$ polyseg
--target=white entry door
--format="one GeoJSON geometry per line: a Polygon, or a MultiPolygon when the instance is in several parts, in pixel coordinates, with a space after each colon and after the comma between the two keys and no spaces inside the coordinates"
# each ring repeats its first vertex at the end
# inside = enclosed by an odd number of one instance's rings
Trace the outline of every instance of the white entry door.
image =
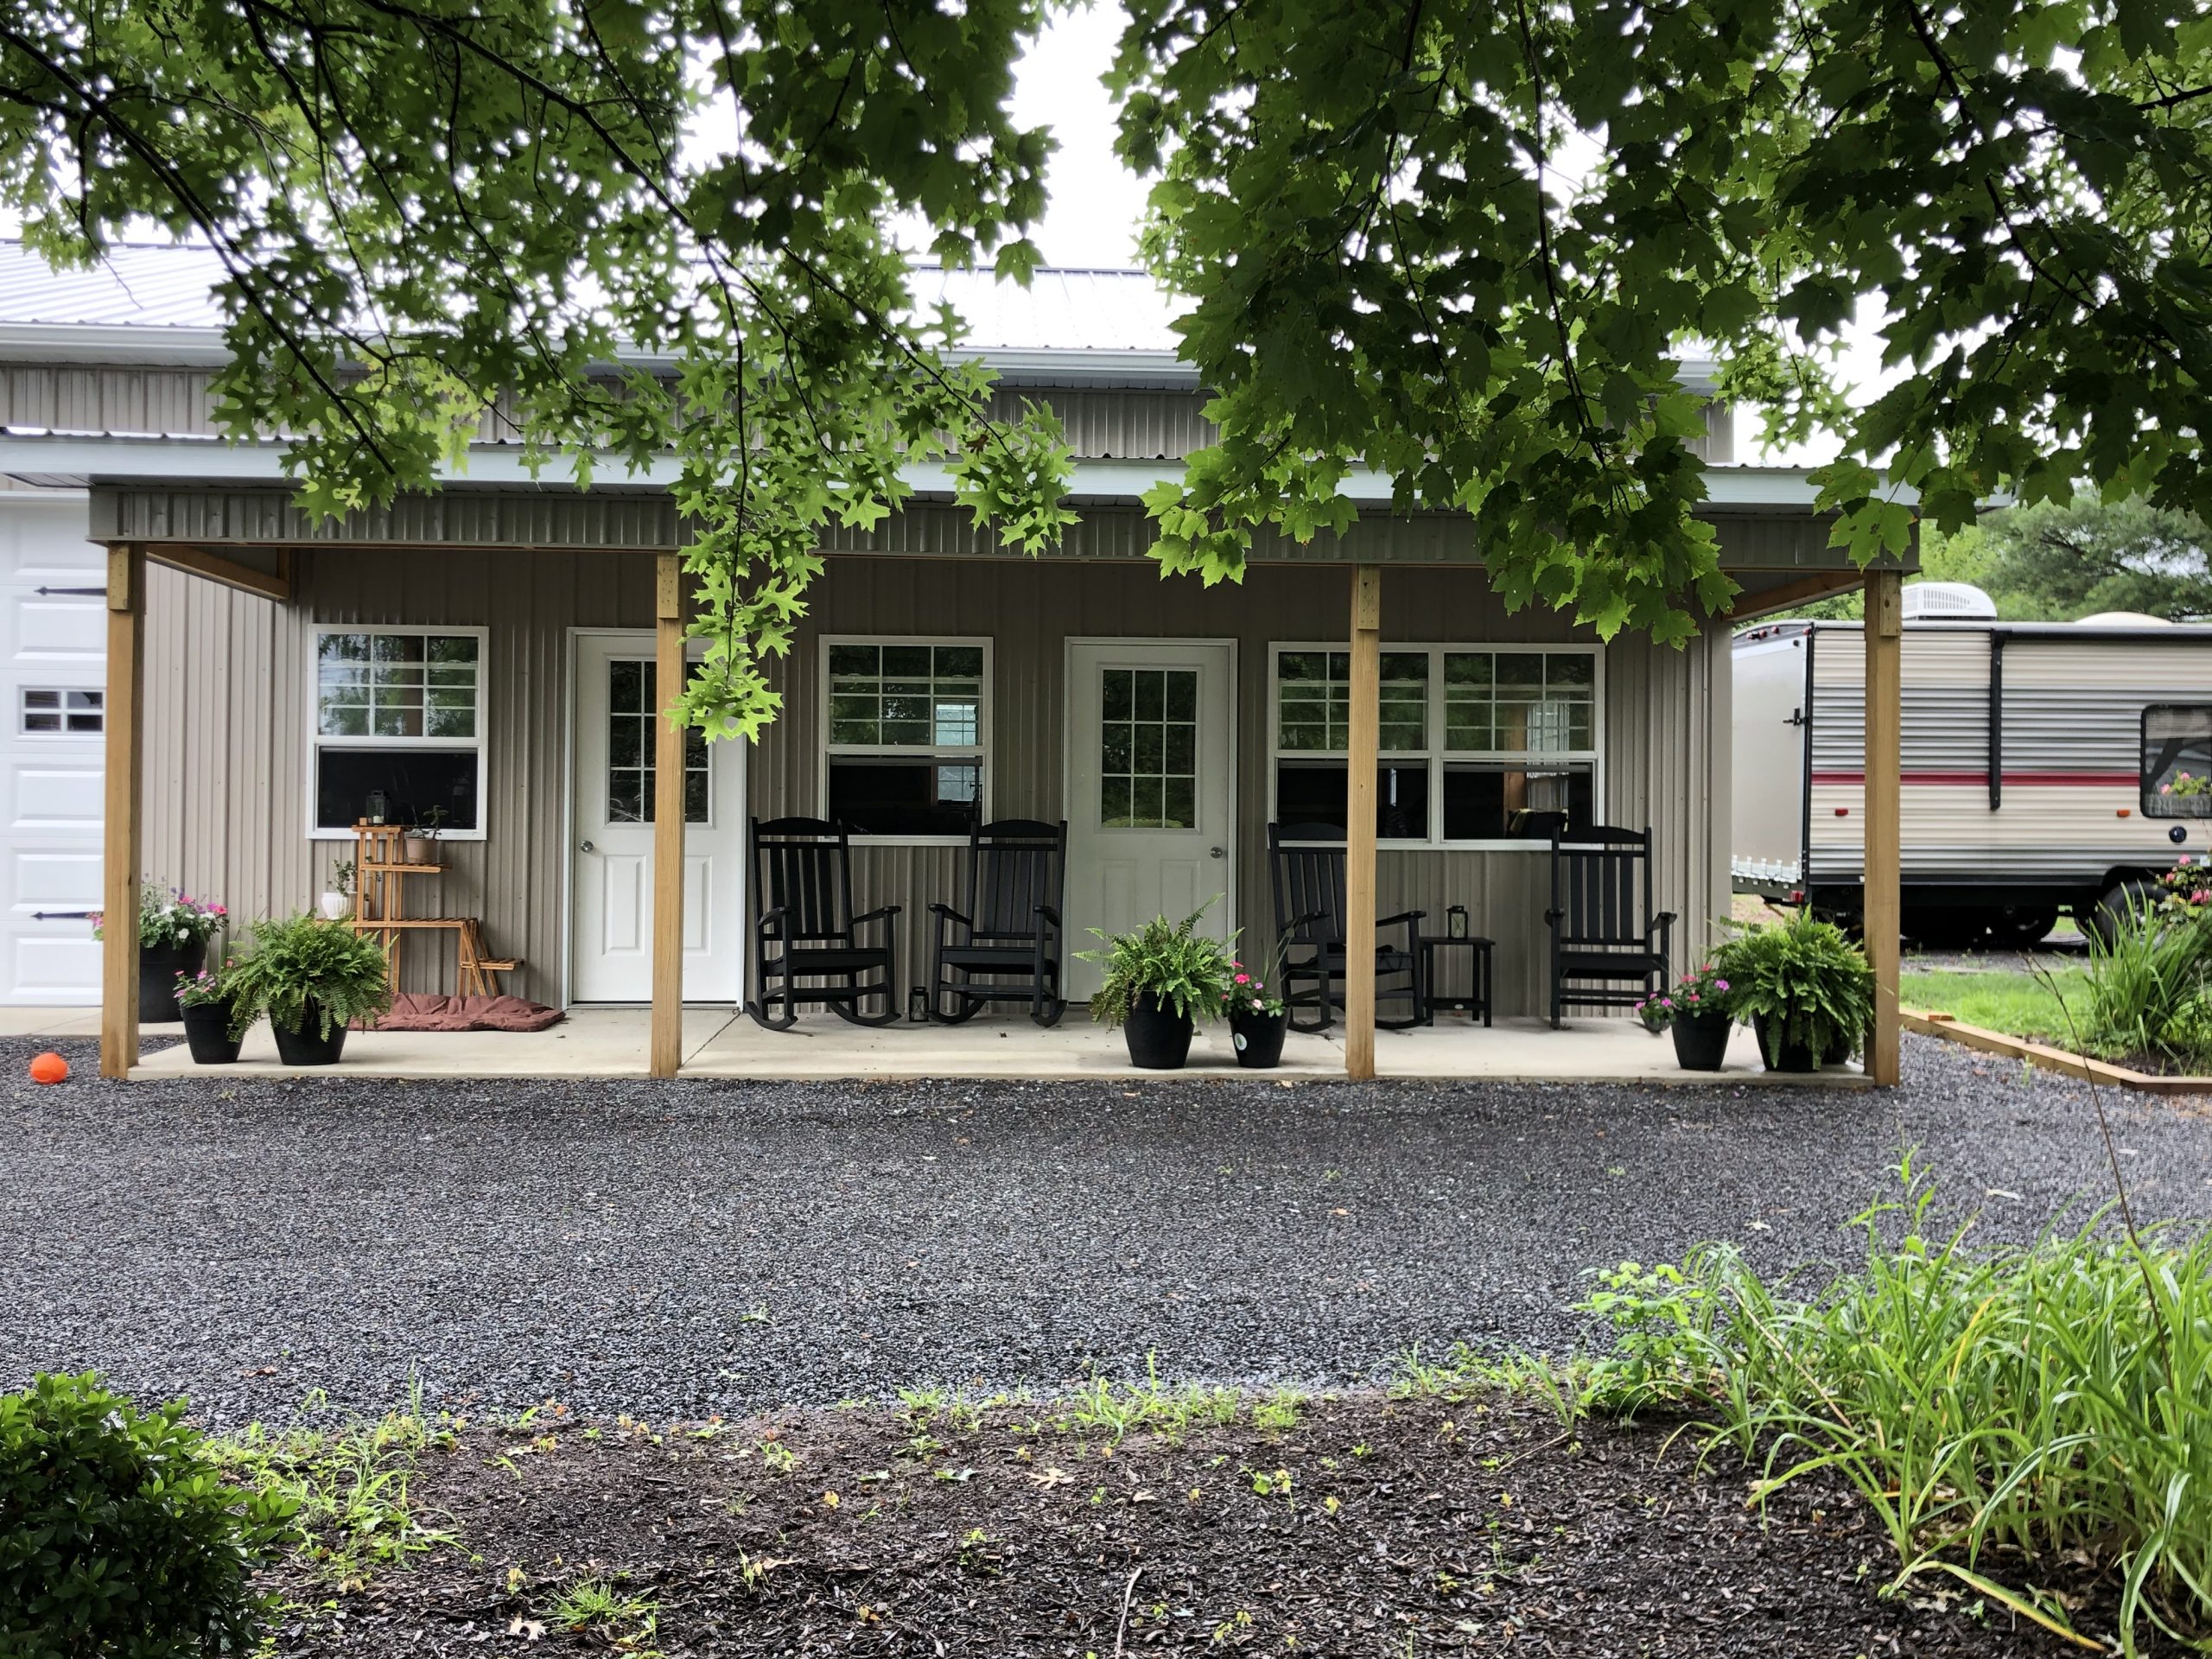
{"type": "MultiPolygon", "coordinates": [[[[587,1002],[643,1002],[651,998],[656,727],[670,696],[657,690],[653,636],[650,632],[578,633],[574,650],[574,770],[572,791],[572,1000],[587,1002]]],[[[684,1000],[734,1004],[741,997],[744,950],[743,743],[713,743],[693,732],[687,734],[685,788],[684,1000]]]]}
{"type": "MultiPolygon", "coordinates": [[[[1179,922],[1217,894],[1202,926],[1225,940],[1233,925],[1233,645],[1229,642],[1167,643],[1135,641],[1069,642],[1067,668],[1068,937],[1075,950],[1096,947],[1087,928],[1124,932],[1158,915],[1179,922]]],[[[1067,965],[1071,998],[1088,999],[1101,981],[1096,965],[1072,960],[1067,965]]]]}

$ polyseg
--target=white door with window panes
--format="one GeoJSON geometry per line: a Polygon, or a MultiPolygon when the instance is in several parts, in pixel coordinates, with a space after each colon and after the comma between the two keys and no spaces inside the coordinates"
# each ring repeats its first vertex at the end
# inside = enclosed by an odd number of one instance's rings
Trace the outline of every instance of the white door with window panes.
{"type": "MultiPolygon", "coordinates": [[[[1069,643],[1066,697],[1067,920],[1071,950],[1095,947],[1087,928],[1122,933],[1158,915],[1179,922],[1210,900],[1200,930],[1225,940],[1234,926],[1233,716],[1234,647],[1228,642],[1170,643],[1116,641],[1069,643]]],[[[1071,958],[1065,965],[1072,1000],[1087,1000],[1101,982],[1097,966],[1071,958]]]]}
{"type": "MultiPolygon", "coordinates": [[[[650,1001],[658,712],[671,699],[658,693],[652,633],[578,633],[574,652],[574,747],[570,997],[580,1002],[650,1001]]],[[[744,835],[742,776],[747,746],[740,740],[710,744],[697,732],[687,732],[685,742],[684,1000],[734,1005],[741,995],[744,950],[744,835]]]]}

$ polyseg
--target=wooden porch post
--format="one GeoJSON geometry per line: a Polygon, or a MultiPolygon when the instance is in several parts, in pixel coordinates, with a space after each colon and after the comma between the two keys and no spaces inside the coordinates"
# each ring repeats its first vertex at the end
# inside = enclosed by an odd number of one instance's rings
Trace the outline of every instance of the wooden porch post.
{"type": "Polygon", "coordinates": [[[685,683],[686,658],[680,558],[674,552],[658,555],[657,570],[656,687],[662,718],[656,726],[650,1076],[673,1078],[680,1069],[682,1040],[684,855],[684,733],[671,710],[685,683]]]}
{"type": "Polygon", "coordinates": [[[145,561],[143,548],[120,544],[109,548],[106,587],[107,621],[105,699],[102,973],[100,1074],[104,1078],[125,1079],[138,1059],[139,891],[142,877],[144,607],[145,561]]]}
{"type": "Polygon", "coordinates": [[[1868,1066],[1877,1084],[1894,1086],[1900,1079],[1898,986],[1901,925],[1900,868],[1901,698],[1901,572],[1877,569],[1866,577],[1865,611],[1865,796],[1863,806],[1864,857],[1862,921],[1868,957],[1875,978],[1876,1014],[1868,1066]]]}
{"type": "Polygon", "coordinates": [[[1348,759],[1345,944],[1346,1076],[1354,1080],[1373,1080],[1375,1074],[1376,874],[1376,779],[1379,753],[1379,645],[1381,571],[1379,566],[1360,565],[1352,571],[1348,759]]]}

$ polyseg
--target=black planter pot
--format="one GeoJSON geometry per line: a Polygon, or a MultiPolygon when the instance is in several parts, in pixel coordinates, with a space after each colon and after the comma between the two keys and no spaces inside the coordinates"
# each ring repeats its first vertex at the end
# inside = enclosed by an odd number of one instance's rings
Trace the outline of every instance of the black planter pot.
{"type": "Polygon", "coordinates": [[[204,939],[184,945],[141,949],[139,956],[139,1017],[142,1023],[174,1023],[182,1017],[175,997],[175,980],[178,974],[194,975],[204,966],[207,946],[204,939]]]}
{"type": "Polygon", "coordinates": [[[282,1063],[288,1065],[304,1066],[335,1065],[340,1059],[348,1028],[341,1023],[334,1024],[327,1037],[321,1035],[321,1010],[311,999],[305,1006],[300,1031],[289,1031],[272,1018],[270,1022],[282,1063]]]}
{"type": "Polygon", "coordinates": [[[1187,1014],[1179,1014],[1159,1005],[1150,993],[1141,993],[1135,998],[1123,1027],[1132,1065],[1145,1069],[1161,1070],[1179,1069],[1185,1065],[1192,1035],[1192,1021],[1187,1014]]]}
{"type": "MultiPolygon", "coordinates": [[[[1754,1015],[1754,1028],[1763,1061],[1769,1070],[1787,1073],[1809,1073],[1817,1070],[1810,1045],[1801,1041],[1784,1040],[1777,1051],[1768,1048],[1770,1020],[1767,1015],[1754,1015]]],[[[1846,1063],[1852,1054],[1849,1038],[1839,1034],[1821,1058],[1822,1065],[1832,1066],[1846,1063]]]]}
{"type": "Polygon", "coordinates": [[[1722,1068],[1734,1020],[1726,1014],[1708,1012],[1677,1017],[1671,1028],[1679,1066],[1687,1071],[1717,1071],[1722,1068]]]}
{"type": "Polygon", "coordinates": [[[216,1065],[235,1063],[239,1058],[242,1044],[230,1038],[228,1033],[232,1010],[227,1001],[183,1006],[181,1010],[188,1046],[194,1064],[216,1065]]]}
{"type": "Polygon", "coordinates": [[[1238,1065],[1251,1069],[1269,1069],[1280,1064],[1288,1024],[1287,1012],[1270,1015],[1247,1012],[1230,1014],[1230,1024],[1238,1065]]]}

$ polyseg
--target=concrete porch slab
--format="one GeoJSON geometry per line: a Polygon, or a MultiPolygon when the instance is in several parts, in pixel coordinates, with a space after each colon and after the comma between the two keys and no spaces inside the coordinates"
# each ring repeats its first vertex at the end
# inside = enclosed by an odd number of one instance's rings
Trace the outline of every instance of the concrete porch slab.
{"type": "MultiPolygon", "coordinates": [[[[1261,1074],[1237,1067],[1225,1027],[1200,1027],[1184,1071],[1141,1073],[1129,1066],[1121,1033],[1090,1023],[1077,1008],[1056,1029],[1040,1031],[1024,1018],[982,1016],[963,1026],[852,1027],[824,1013],[804,1016],[791,1032],[772,1032],[723,1008],[694,1007],[684,1011],[684,1076],[743,1080],[964,1078],[1055,1081],[1142,1077],[1154,1080],[1256,1077],[1316,1082],[1343,1077],[1342,1028],[1320,1035],[1290,1033],[1281,1067],[1261,1074]]],[[[1720,1074],[1685,1073],[1676,1066],[1671,1040],[1651,1037],[1627,1019],[1575,1020],[1556,1033],[1540,1019],[1506,1019],[1488,1029],[1448,1016],[1430,1028],[1376,1033],[1376,1070],[1385,1079],[1669,1084],[1768,1083],[1831,1087],[1862,1087],[1867,1081],[1855,1065],[1799,1077],[1763,1071],[1751,1032],[1738,1028],[1720,1074]]],[[[648,1014],[642,1007],[575,1009],[563,1023],[539,1034],[352,1033],[336,1075],[404,1077],[631,1077],[645,1076],[648,1014]]],[[[194,1067],[182,1045],[145,1057],[133,1077],[284,1073],[264,1025],[250,1033],[240,1062],[232,1066],[194,1067]]]]}
{"type": "Polygon", "coordinates": [[[12,1007],[0,1009],[0,1038],[98,1036],[99,1027],[99,1009],[95,1007],[12,1007]]]}

